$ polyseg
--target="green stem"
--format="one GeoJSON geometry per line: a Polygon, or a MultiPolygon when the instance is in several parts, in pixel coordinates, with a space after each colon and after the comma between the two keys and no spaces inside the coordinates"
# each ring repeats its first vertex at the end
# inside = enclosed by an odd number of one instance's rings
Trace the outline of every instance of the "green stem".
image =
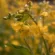
{"type": "Polygon", "coordinates": [[[24,40],[26,44],[29,49],[31,55],[34,55],[33,51],[29,45],[28,44],[25,38],[24,40]]]}
{"type": "Polygon", "coordinates": [[[45,47],[46,55],[50,55],[49,52],[48,44],[47,43],[43,36],[41,37],[45,47]]]}
{"type": "MultiPolygon", "coordinates": [[[[43,41],[45,46],[46,54],[47,55],[49,55],[49,50],[46,42],[43,36],[44,33],[42,33],[39,26],[38,27],[38,29],[40,33],[41,37],[41,38],[43,41]]],[[[35,23],[37,25],[38,25],[37,22],[35,21],[33,16],[29,14],[29,15],[35,23]]],[[[43,27],[44,25],[44,17],[42,21],[43,27]]]]}

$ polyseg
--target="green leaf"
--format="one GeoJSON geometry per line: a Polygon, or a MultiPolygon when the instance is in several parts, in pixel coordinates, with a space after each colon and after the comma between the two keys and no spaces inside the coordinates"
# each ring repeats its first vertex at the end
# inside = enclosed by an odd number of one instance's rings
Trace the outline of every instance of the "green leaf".
{"type": "Polygon", "coordinates": [[[14,46],[13,44],[13,46],[15,49],[14,55],[30,55],[30,53],[28,49],[26,47],[22,46],[14,46]]]}
{"type": "Polygon", "coordinates": [[[41,10],[41,8],[37,8],[37,14],[40,14],[41,10]]]}
{"type": "Polygon", "coordinates": [[[43,55],[44,54],[49,55],[50,54],[49,50],[48,46],[49,48],[48,44],[47,40],[46,40],[42,37],[38,40],[40,40],[40,42],[37,46],[37,51],[36,51],[39,55],[43,55]],[[44,52],[42,52],[43,50],[44,48],[44,52]],[[43,48],[43,49],[42,50],[42,48],[43,48]]]}
{"type": "Polygon", "coordinates": [[[30,0],[27,5],[29,6],[29,8],[30,10],[32,6],[32,2],[30,0]]]}
{"type": "Polygon", "coordinates": [[[29,18],[29,15],[28,14],[24,14],[22,21],[24,22],[25,21],[29,18]]]}
{"type": "Polygon", "coordinates": [[[0,46],[3,47],[4,47],[4,45],[2,41],[0,41],[0,46]]]}
{"type": "Polygon", "coordinates": [[[48,29],[49,33],[55,33],[55,28],[51,27],[53,26],[48,26],[48,29]]]}
{"type": "Polygon", "coordinates": [[[15,32],[10,25],[7,24],[7,21],[6,23],[2,21],[0,24],[0,37],[3,39],[9,39],[9,38],[11,34],[15,34],[15,32]]]}
{"type": "Polygon", "coordinates": [[[9,12],[8,15],[3,18],[5,20],[10,19],[12,16],[11,12],[10,14],[9,12]]]}
{"type": "Polygon", "coordinates": [[[16,14],[14,20],[16,17],[17,21],[21,21],[23,17],[23,15],[21,14],[16,14]]]}
{"type": "Polygon", "coordinates": [[[55,49],[55,41],[53,41],[53,42],[49,44],[49,52],[51,53],[53,49],[54,47],[55,49]]]}
{"type": "Polygon", "coordinates": [[[43,38],[45,37],[41,37],[42,40],[44,44],[46,55],[50,55],[49,54],[48,42],[47,43],[46,39],[43,38]]]}
{"type": "Polygon", "coordinates": [[[47,25],[53,23],[51,22],[55,22],[55,19],[51,17],[47,17],[49,16],[45,17],[41,17],[44,18],[44,24],[47,25]]]}
{"type": "Polygon", "coordinates": [[[10,12],[8,15],[8,19],[10,19],[12,15],[11,14],[10,12]]]}
{"type": "Polygon", "coordinates": [[[22,21],[22,22],[26,21],[29,17],[29,16],[25,10],[23,13],[21,13],[15,14],[14,20],[15,19],[18,21],[22,21]]]}
{"type": "Polygon", "coordinates": [[[36,53],[40,55],[43,55],[42,50],[42,40],[40,38],[40,42],[37,46],[36,53]]]}

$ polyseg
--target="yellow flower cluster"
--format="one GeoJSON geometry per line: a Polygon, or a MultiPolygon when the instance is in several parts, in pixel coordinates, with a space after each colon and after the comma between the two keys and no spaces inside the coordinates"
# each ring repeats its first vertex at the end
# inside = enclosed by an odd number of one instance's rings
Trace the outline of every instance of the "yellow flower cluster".
{"type": "Polygon", "coordinates": [[[19,46],[19,42],[16,40],[12,40],[11,43],[12,44],[16,46],[19,46]]]}
{"type": "Polygon", "coordinates": [[[17,23],[11,22],[11,25],[12,27],[16,32],[19,31],[23,24],[22,22],[15,22],[17,23]]]}
{"type": "MultiPolygon", "coordinates": [[[[16,46],[20,45],[19,41],[15,40],[17,34],[18,35],[18,33],[16,33],[20,31],[20,37],[23,43],[24,42],[24,37],[28,37],[28,36],[34,36],[35,39],[35,44],[37,44],[40,41],[37,39],[40,36],[39,27],[41,32],[43,32],[44,35],[43,35],[45,39],[47,39],[49,43],[52,43],[53,41],[55,41],[55,34],[54,33],[53,34],[48,32],[48,25],[45,25],[43,26],[42,22],[40,20],[38,20],[38,25],[37,25],[32,21],[32,24],[31,21],[29,20],[31,24],[31,25],[25,25],[24,22],[14,22],[12,21],[10,22],[11,26],[13,28],[13,30],[15,30],[16,34],[14,38],[14,35],[12,35],[9,37],[10,38],[11,44],[15,45],[16,46]]],[[[51,10],[49,13],[48,11],[44,11],[42,9],[39,14],[37,12],[36,9],[38,8],[38,4],[34,3],[34,4],[32,8],[33,11],[35,11],[35,16],[38,17],[38,15],[44,17],[44,19],[48,21],[49,20],[50,21],[51,18],[51,22],[54,19],[55,20],[55,10],[51,10]],[[36,8],[37,7],[37,8],[36,8]],[[37,13],[37,14],[36,13],[37,13]]],[[[50,24],[52,27],[55,28],[55,22],[52,22],[50,24]]],[[[10,47],[8,46],[5,49],[8,52],[10,51],[10,47]]],[[[31,46],[31,44],[32,42],[30,40],[26,42],[28,42],[28,44],[31,46]]],[[[19,10],[20,13],[24,12],[24,10],[23,9],[19,10]]],[[[4,41],[4,44],[7,44],[9,42],[6,40],[4,41]]],[[[2,47],[0,47],[0,51],[2,51],[3,49],[2,47]]],[[[53,48],[53,51],[55,52],[55,48],[53,48]]],[[[51,5],[50,8],[54,8],[51,5]]],[[[4,10],[1,9],[4,14],[4,10]]],[[[27,5],[24,5],[27,6],[27,5]]],[[[3,8],[3,6],[2,7],[3,8]]],[[[7,33],[7,31],[6,32],[7,33]]],[[[2,1],[2,0],[1,0],[2,1]]],[[[23,2],[22,3],[23,3],[23,2]]],[[[47,6],[46,6],[47,7],[47,6]]],[[[20,8],[19,8],[20,9],[20,8]]],[[[1,13],[1,12],[0,13],[1,13]]],[[[47,22],[46,22],[47,23],[47,22]]]]}
{"type": "Polygon", "coordinates": [[[48,16],[48,12],[45,12],[45,11],[40,14],[40,15],[45,17],[48,16]]]}

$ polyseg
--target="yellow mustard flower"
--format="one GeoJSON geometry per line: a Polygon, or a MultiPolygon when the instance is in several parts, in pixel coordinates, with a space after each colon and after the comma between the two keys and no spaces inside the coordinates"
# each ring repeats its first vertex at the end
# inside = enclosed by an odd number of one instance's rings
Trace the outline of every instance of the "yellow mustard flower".
{"type": "Polygon", "coordinates": [[[55,22],[52,22],[51,25],[54,29],[55,27],[55,22]]]}
{"type": "Polygon", "coordinates": [[[22,22],[18,22],[16,23],[11,23],[12,28],[16,31],[16,32],[20,30],[20,29],[23,24],[22,22]]]}
{"type": "Polygon", "coordinates": [[[24,24],[20,30],[21,31],[20,35],[23,39],[24,37],[29,35],[29,29],[30,31],[29,26],[25,25],[24,24]]]}
{"type": "Polygon", "coordinates": [[[11,43],[12,44],[16,46],[20,45],[18,44],[20,43],[16,40],[12,40],[11,43]]]}
{"type": "Polygon", "coordinates": [[[19,12],[22,13],[24,12],[24,9],[20,9],[19,12]]]}
{"type": "Polygon", "coordinates": [[[48,32],[48,26],[44,26],[42,29],[43,32],[48,32]]]}
{"type": "Polygon", "coordinates": [[[24,30],[29,30],[29,26],[25,25],[23,27],[24,30]]]}
{"type": "Polygon", "coordinates": [[[45,17],[48,16],[48,12],[45,12],[45,11],[40,14],[40,15],[45,17]]]}
{"type": "Polygon", "coordinates": [[[53,52],[55,52],[55,48],[53,48],[53,52]]]}

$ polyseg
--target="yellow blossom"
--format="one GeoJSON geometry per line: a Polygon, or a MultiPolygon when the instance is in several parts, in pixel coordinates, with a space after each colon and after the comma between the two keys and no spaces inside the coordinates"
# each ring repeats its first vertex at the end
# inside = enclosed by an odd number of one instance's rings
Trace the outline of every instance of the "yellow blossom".
{"type": "Polygon", "coordinates": [[[18,22],[16,23],[11,23],[12,28],[16,31],[16,32],[20,30],[20,29],[23,24],[22,22],[18,22]]]}
{"type": "Polygon", "coordinates": [[[20,43],[16,40],[12,40],[14,41],[11,41],[11,45],[12,44],[16,46],[20,45],[18,44],[20,43]]]}
{"type": "Polygon", "coordinates": [[[24,12],[24,9],[20,9],[19,12],[22,13],[24,12]]]}
{"type": "Polygon", "coordinates": [[[43,32],[48,32],[48,26],[44,26],[42,29],[43,32]]]}
{"type": "Polygon", "coordinates": [[[48,12],[42,12],[40,15],[45,17],[48,16],[48,12]]]}
{"type": "Polygon", "coordinates": [[[25,25],[23,27],[24,30],[29,30],[29,26],[25,25]]]}
{"type": "Polygon", "coordinates": [[[52,22],[51,25],[54,29],[55,27],[55,22],[52,22]]]}
{"type": "Polygon", "coordinates": [[[30,26],[25,25],[24,24],[20,30],[21,31],[20,36],[24,38],[26,36],[28,36],[30,28],[28,27],[30,26]]]}
{"type": "Polygon", "coordinates": [[[55,52],[55,48],[53,48],[53,52],[55,52]]]}

